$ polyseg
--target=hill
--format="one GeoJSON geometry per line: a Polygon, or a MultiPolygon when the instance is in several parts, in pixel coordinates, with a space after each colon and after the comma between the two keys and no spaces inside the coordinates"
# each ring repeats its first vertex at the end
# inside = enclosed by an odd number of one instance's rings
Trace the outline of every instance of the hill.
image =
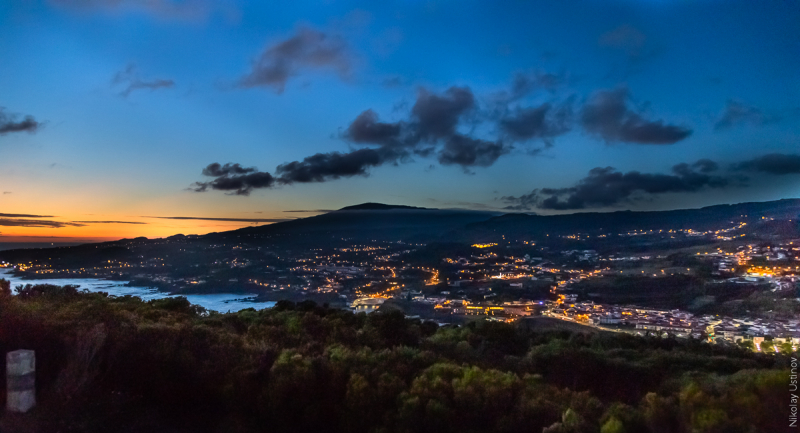
{"type": "Polygon", "coordinates": [[[348,206],[341,208],[340,211],[357,210],[383,210],[404,209],[423,210],[427,210],[428,208],[410,206],[402,205],[391,205],[379,203],[368,202],[363,204],[348,206]]]}
{"type": "Polygon", "coordinates": [[[340,210],[306,218],[266,225],[207,235],[208,239],[229,239],[236,238],[253,242],[267,241],[272,242],[283,242],[291,238],[291,244],[302,245],[334,239],[345,239],[359,241],[381,240],[385,241],[426,242],[456,230],[460,230],[469,224],[488,220],[493,217],[498,216],[498,212],[463,210],[446,210],[366,203],[359,205],[346,207],[340,210]]]}
{"type": "Polygon", "coordinates": [[[697,209],[687,209],[664,211],[648,211],[644,212],[624,211],[601,213],[593,212],[546,216],[522,214],[507,214],[470,224],[459,232],[459,237],[471,241],[491,241],[503,237],[521,240],[539,240],[549,237],[581,235],[594,237],[602,235],[619,234],[667,233],[671,230],[686,233],[690,230],[697,233],[722,230],[746,223],[741,232],[762,235],[800,236],[799,224],[800,218],[800,199],[785,199],[776,201],[711,206],[697,209]]]}
{"type": "MultiPolygon", "coordinates": [[[[379,312],[368,315],[316,306],[313,302],[280,302],[274,309],[210,315],[182,298],[147,301],[129,297],[116,298],[53,286],[27,288],[16,297],[0,291],[0,348],[4,352],[23,348],[36,351],[37,407],[25,414],[0,413],[0,432],[149,432],[242,432],[417,432],[424,433],[503,432],[770,432],[790,431],[776,409],[788,400],[789,356],[758,354],[731,347],[665,338],[646,338],[608,333],[545,332],[496,322],[472,322],[461,328],[405,319],[401,312],[379,312]]],[[[0,382],[0,404],[4,403],[6,387],[0,382]]]]}

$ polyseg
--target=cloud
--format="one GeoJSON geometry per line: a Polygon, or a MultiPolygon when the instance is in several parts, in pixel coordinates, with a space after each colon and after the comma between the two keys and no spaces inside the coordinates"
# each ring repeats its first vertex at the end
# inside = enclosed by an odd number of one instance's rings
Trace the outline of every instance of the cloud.
{"type": "Polygon", "coordinates": [[[218,177],[219,176],[234,175],[252,173],[257,171],[256,167],[245,168],[237,163],[227,163],[223,166],[218,163],[212,163],[202,170],[202,174],[206,176],[218,177]]]}
{"type": "Polygon", "coordinates": [[[118,221],[74,221],[75,223],[88,224],[148,224],[144,222],[140,222],[118,221]]]}
{"type": "Polygon", "coordinates": [[[523,72],[517,72],[513,75],[510,88],[493,95],[493,99],[497,100],[500,104],[507,104],[518,100],[538,90],[545,90],[552,93],[566,82],[567,78],[562,74],[552,73],[540,69],[536,70],[523,72]]]}
{"type": "Polygon", "coordinates": [[[311,210],[286,210],[282,212],[291,213],[324,213],[333,212],[336,210],[330,209],[315,209],[311,210]]]}
{"type": "Polygon", "coordinates": [[[454,135],[448,139],[443,148],[438,155],[438,161],[443,165],[459,165],[466,169],[468,167],[479,166],[486,167],[491,165],[501,156],[509,152],[512,149],[500,142],[494,142],[472,138],[460,135],[454,135]]]}
{"type": "Polygon", "coordinates": [[[53,218],[54,216],[39,215],[23,214],[14,214],[0,213],[0,217],[11,218],[53,218]]]}
{"type": "MultiPolygon", "coordinates": [[[[444,165],[459,165],[463,167],[488,166],[494,163],[499,156],[509,152],[511,148],[501,143],[467,136],[457,132],[457,128],[466,115],[477,108],[475,97],[469,88],[453,86],[438,95],[426,89],[420,90],[407,120],[393,123],[380,122],[376,113],[372,109],[362,112],[348,127],[341,137],[352,143],[366,145],[379,145],[379,149],[369,149],[375,152],[361,167],[380,165],[389,162],[394,163],[407,160],[411,153],[418,156],[427,157],[436,154],[440,163],[444,165]]],[[[364,174],[362,169],[354,174],[364,174]]]]}
{"type": "Polygon", "coordinates": [[[601,90],[592,94],[580,112],[580,123],[587,132],[598,136],[609,142],[617,141],[640,144],[656,144],[660,145],[673,144],[688,137],[693,131],[682,126],[666,124],[660,120],[649,120],[644,118],[642,114],[628,107],[629,92],[625,87],[612,90],[601,90]]]}
{"type": "Polygon", "coordinates": [[[267,47],[253,63],[251,71],[239,80],[238,85],[245,88],[260,87],[271,87],[277,93],[282,93],[289,79],[300,74],[303,70],[332,70],[341,77],[346,77],[350,72],[352,60],[349,50],[343,39],[306,27],[300,27],[293,36],[267,47]]]}
{"type": "Polygon", "coordinates": [[[125,97],[129,96],[132,91],[147,89],[151,91],[164,88],[171,88],[175,86],[175,82],[170,79],[155,79],[148,81],[141,79],[138,73],[136,65],[131,63],[123,70],[116,73],[112,80],[112,86],[121,86],[124,88],[118,95],[125,97]]]}
{"type": "Polygon", "coordinates": [[[491,165],[501,156],[513,149],[499,141],[491,141],[458,134],[457,129],[464,116],[476,108],[476,102],[471,90],[466,87],[450,87],[440,95],[422,88],[418,93],[417,100],[411,109],[407,120],[392,123],[380,121],[377,113],[370,109],[361,112],[339,136],[347,142],[364,147],[346,152],[335,151],[315,154],[296,161],[287,162],[276,167],[273,175],[267,172],[258,172],[256,168],[232,163],[211,163],[201,171],[203,175],[216,178],[206,182],[195,182],[188,189],[197,192],[205,192],[209,189],[227,191],[237,195],[248,195],[254,189],[301,183],[324,182],[345,177],[368,176],[370,169],[386,164],[395,164],[410,161],[412,155],[424,157],[438,155],[439,162],[444,165],[459,165],[464,168],[491,165]]]}
{"type": "Polygon", "coordinates": [[[211,163],[201,171],[203,175],[217,178],[207,182],[196,182],[189,187],[189,190],[196,192],[205,192],[210,188],[214,190],[226,191],[233,195],[248,196],[253,189],[268,188],[272,187],[275,183],[275,179],[269,172],[260,172],[255,168],[244,168],[237,164],[228,163],[223,166],[218,163],[211,163]]]}
{"type": "Polygon", "coordinates": [[[43,126],[43,123],[36,121],[35,118],[29,115],[25,116],[22,120],[17,121],[18,115],[16,114],[8,114],[3,107],[0,107],[0,135],[17,132],[24,132],[33,133],[37,132],[39,128],[43,126]]]}
{"type": "MultiPolygon", "coordinates": [[[[407,120],[393,123],[380,122],[377,113],[371,109],[366,110],[357,116],[342,135],[342,138],[356,144],[373,144],[389,148],[415,148],[422,142],[434,144],[440,141],[445,141],[457,134],[456,130],[463,117],[476,107],[475,97],[468,87],[453,87],[440,94],[436,94],[426,89],[420,89],[407,120]]],[[[418,154],[427,155],[431,154],[433,149],[417,149],[418,154]]]]}
{"type": "Polygon", "coordinates": [[[400,140],[403,126],[401,123],[383,123],[378,121],[378,115],[372,109],[368,109],[360,114],[348,127],[342,136],[347,140],[357,144],[376,144],[384,146],[397,147],[403,146],[400,140]]]}
{"type": "Polygon", "coordinates": [[[556,107],[549,103],[544,103],[537,107],[519,108],[499,120],[500,129],[510,141],[525,141],[533,139],[541,139],[547,141],[570,130],[573,116],[571,104],[566,104],[556,107]]]}
{"type": "Polygon", "coordinates": [[[293,161],[279,165],[276,169],[276,177],[267,172],[259,172],[254,168],[243,168],[238,164],[227,163],[224,167],[217,163],[212,163],[203,170],[204,175],[217,178],[208,182],[195,182],[188,189],[195,192],[206,192],[209,188],[214,190],[229,191],[234,195],[248,196],[253,189],[272,188],[278,184],[285,185],[300,183],[322,182],[343,177],[362,176],[368,176],[368,168],[381,165],[387,162],[397,160],[398,154],[384,148],[378,149],[365,148],[346,153],[337,152],[319,153],[305,158],[301,161],[293,161]],[[241,172],[246,174],[236,174],[241,172]]]}
{"type": "Polygon", "coordinates": [[[176,220],[193,220],[214,221],[237,222],[260,223],[262,222],[267,223],[271,223],[291,221],[291,219],[270,218],[266,219],[231,218],[196,217],[176,216],[143,216],[143,218],[165,219],[176,220]]]}
{"type": "Polygon", "coordinates": [[[285,163],[278,166],[275,171],[275,176],[267,172],[260,172],[253,168],[243,168],[238,164],[229,163],[224,166],[214,162],[202,170],[204,175],[217,178],[208,182],[195,182],[188,189],[195,192],[206,192],[209,188],[214,190],[229,191],[234,195],[248,196],[253,189],[271,188],[279,184],[284,185],[299,183],[323,182],[343,177],[362,176],[369,176],[368,169],[389,162],[396,162],[401,154],[386,148],[373,149],[365,148],[346,153],[339,152],[319,153],[305,158],[301,161],[294,161],[285,163]]]}
{"type": "MultiPolygon", "coordinates": [[[[495,142],[459,134],[457,128],[467,114],[477,109],[475,98],[470,88],[454,86],[439,94],[421,88],[412,107],[408,120],[394,123],[381,123],[373,110],[365,110],[352,122],[342,136],[348,141],[358,144],[374,144],[380,146],[369,160],[369,165],[376,166],[388,162],[396,163],[407,159],[410,150],[417,156],[426,157],[436,154],[440,163],[444,165],[459,165],[463,167],[490,166],[502,155],[507,153],[512,149],[499,141],[495,142]]],[[[362,174],[362,170],[355,174],[362,174]]]]}
{"type": "Polygon", "coordinates": [[[23,219],[0,218],[0,226],[28,227],[49,228],[76,227],[83,227],[84,224],[73,222],[62,222],[47,220],[23,219]]]}
{"type": "Polygon", "coordinates": [[[4,195],[8,195],[13,193],[10,191],[3,191],[2,194],[4,195]]]}
{"type": "MultiPolygon", "coordinates": [[[[453,86],[438,94],[421,88],[407,118],[394,122],[383,122],[372,108],[362,111],[338,136],[351,144],[363,147],[347,152],[323,152],[279,165],[272,174],[238,164],[228,163],[224,165],[213,163],[204,168],[202,173],[216,179],[206,182],[195,182],[189,189],[200,193],[211,189],[229,191],[237,195],[247,195],[254,189],[299,183],[318,183],[351,176],[368,176],[372,168],[387,164],[397,164],[411,161],[413,156],[426,157],[436,156],[441,165],[458,165],[465,169],[491,166],[502,156],[515,149],[510,143],[541,139],[549,146],[553,137],[566,133],[573,127],[572,99],[559,104],[545,103],[537,107],[519,107],[512,111],[504,110],[504,114],[481,115],[476,99],[470,88],[453,86]],[[498,122],[501,135],[493,139],[478,137],[459,131],[459,127],[468,120],[475,120],[473,127],[487,117],[498,122]]],[[[677,127],[646,120],[638,113],[627,108],[627,89],[597,92],[583,108],[581,119],[587,129],[611,139],[644,143],[663,143],[676,141],[692,133],[677,127]]],[[[538,150],[527,149],[528,153],[535,154],[538,150]]]]}
{"type": "Polygon", "coordinates": [[[724,110],[714,125],[714,129],[718,131],[738,126],[747,125],[760,126],[770,122],[776,120],[767,116],[759,109],[755,107],[746,105],[742,102],[734,100],[728,100],[724,110]]]}
{"type": "Polygon", "coordinates": [[[367,168],[378,166],[388,162],[397,161],[397,155],[386,148],[375,149],[365,148],[346,153],[335,152],[319,153],[305,158],[301,161],[295,161],[279,165],[276,169],[277,181],[282,184],[322,182],[343,177],[362,176],[368,176],[367,168]]]}
{"type": "MultiPolygon", "coordinates": [[[[719,169],[719,164],[709,159],[701,159],[690,165],[692,166],[690,167],[702,173],[708,173],[713,172],[719,169]]],[[[686,162],[675,166],[672,170],[678,170],[685,171],[686,162]]]]}
{"type": "Polygon", "coordinates": [[[681,163],[672,168],[673,174],[653,174],[634,171],[622,173],[611,167],[598,167],[590,170],[588,176],[582,179],[574,186],[566,188],[549,188],[535,189],[531,193],[517,197],[511,196],[500,197],[509,205],[505,209],[516,210],[527,210],[535,208],[557,210],[569,210],[606,207],[614,206],[624,202],[628,203],[661,194],[670,193],[693,193],[708,188],[723,188],[730,185],[730,180],[724,177],[708,174],[717,170],[716,163],[709,160],[701,160],[691,164],[681,163]]]}
{"type": "Polygon", "coordinates": [[[415,128],[420,139],[430,141],[453,136],[456,132],[456,127],[464,114],[475,108],[476,104],[472,91],[467,87],[458,87],[454,86],[445,91],[443,95],[437,95],[425,89],[420,89],[416,102],[411,110],[412,118],[416,121],[415,128]]]}
{"type": "Polygon", "coordinates": [[[800,174],[800,154],[788,154],[772,153],[749,160],[734,164],[733,168],[737,170],[761,172],[776,175],[800,174]]]}

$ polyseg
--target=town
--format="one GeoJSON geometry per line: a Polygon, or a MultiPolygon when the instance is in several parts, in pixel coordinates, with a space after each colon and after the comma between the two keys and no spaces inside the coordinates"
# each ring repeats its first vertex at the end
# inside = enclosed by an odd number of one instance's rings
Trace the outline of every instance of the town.
{"type": "Polygon", "coordinates": [[[129,281],[131,285],[154,287],[173,294],[232,292],[255,294],[257,300],[307,300],[368,313],[379,309],[396,308],[410,316],[433,320],[441,324],[458,323],[479,319],[513,322],[534,318],[549,318],[585,326],[587,330],[693,338],[720,344],[734,344],[758,351],[791,351],[800,345],[798,286],[800,279],[800,243],[790,240],[748,239],[745,221],[710,230],[677,229],[639,230],[593,235],[604,242],[617,240],[620,248],[587,249],[592,237],[584,233],[545,236],[544,240],[513,240],[503,235],[497,242],[436,243],[338,238],[326,241],[322,247],[290,248],[249,241],[211,241],[192,235],[150,240],[142,238],[73,248],[73,256],[59,255],[27,261],[2,261],[0,265],[28,278],[96,278],[129,281]],[[695,243],[679,248],[654,248],[641,252],[624,244],[630,238],[689,240],[695,243]],[[93,258],[100,249],[103,260],[93,258]]]}

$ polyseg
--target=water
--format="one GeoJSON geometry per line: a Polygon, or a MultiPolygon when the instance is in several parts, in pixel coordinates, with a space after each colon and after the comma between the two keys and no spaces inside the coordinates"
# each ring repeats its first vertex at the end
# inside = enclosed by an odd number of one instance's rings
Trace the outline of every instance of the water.
{"type": "MultiPolygon", "coordinates": [[[[104,292],[114,296],[123,296],[127,295],[136,296],[146,301],[156,299],[171,297],[170,295],[151,288],[141,287],[128,287],[126,281],[114,281],[94,279],[46,279],[26,280],[12,275],[10,270],[0,269],[0,278],[11,281],[12,293],[17,285],[34,284],[73,285],[79,286],[79,290],[85,289],[91,292],[104,292]]],[[[240,294],[221,293],[217,294],[183,295],[193,304],[199,305],[207,309],[222,312],[234,312],[249,308],[261,309],[274,307],[275,302],[255,302],[256,294],[240,294]]]]}

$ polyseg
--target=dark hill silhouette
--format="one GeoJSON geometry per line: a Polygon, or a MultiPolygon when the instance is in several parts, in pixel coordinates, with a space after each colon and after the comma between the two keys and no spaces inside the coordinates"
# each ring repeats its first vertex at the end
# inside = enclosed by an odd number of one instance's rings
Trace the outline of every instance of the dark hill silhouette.
{"type": "Polygon", "coordinates": [[[158,257],[177,257],[182,255],[181,249],[188,245],[249,244],[303,249],[328,246],[344,242],[348,244],[375,240],[417,243],[452,242],[458,243],[491,242],[509,242],[527,240],[541,241],[553,247],[602,249],[619,248],[622,244],[646,251],[662,243],[673,248],[714,241],[705,237],[669,236],[669,230],[687,230],[704,231],[731,228],[743,222],[748,224],[733,233],[764,239],[800,239],[800,199],[786,199],[776,201],[712,206],[698,209],[640,212],[626,211],[603,213],[580,213],[561,215],[500,214],[486,211],[418,208],[374,203],[366,203],[307,218],[204,235],[177,235],[164,239],[124,239],[119,241],[57,248],[9,250],[0,251],[0,259],[16,263],[36,260],[40,258],[57,258],[62,266],[76,265],[90,258],[92,262],[113,259],[135,260],[132,248],[145,248],[158,257]],[[663,236],[642,236],[620,237],[614,235],[638,231],[662,230],[663,236]],[[564,236],[582,234],[579,242],[564,236]],[[603,234],[612,234],[606,238],[598,237],[603,234]]]}
{"type": "Polygon", "coordinates": [[[718,205],[695,209],[638,212],[624,211],[601,213],[593,212],[546,216],[521,214],[507,214],[467,225],[458,235],[460,238],[474,240],[493,239],[504,235],[508,238],[519,239],[541,239],[549,236],[563,236],[581,233],[593,236],[641,231],[693,230],[698,231],[716,230],[734,226],[741,222],[749,224],[740,233],[768,235],[779,233],[784,236],[799,236],[797,223],[800,218],[800,199],[786,199],[776,201],[718,205]],[[778,230],[770,218],[787,221],[778,230]]]}
{"type": "Polygon", "coordinates": [[[396,209],[417,210],[432,210],[428,208],[410,206],[402,205],[391,205],[379,203],[368,202],[362,204],[349,206],[339,209],[340,211],[359,210],[392,210],[396,209]]]}
{"type": "Polygon", "coordinates": [[[334,238],[343,238],[362,241],[376,240],[391,241],[427,242],[446,233],[462,229],[469,224],[488,220],[493,217],[498,216],[498,212],[463,210],[450,210],[421,208],[373,203],[367,203],[346,207],[340,210],[306,218],[266,225],[207,235],[211,239],[227,239],[235,237],[243,240],[270,239],[274,242],[289,238],[304,244],[310,241],[334,238]]]}

